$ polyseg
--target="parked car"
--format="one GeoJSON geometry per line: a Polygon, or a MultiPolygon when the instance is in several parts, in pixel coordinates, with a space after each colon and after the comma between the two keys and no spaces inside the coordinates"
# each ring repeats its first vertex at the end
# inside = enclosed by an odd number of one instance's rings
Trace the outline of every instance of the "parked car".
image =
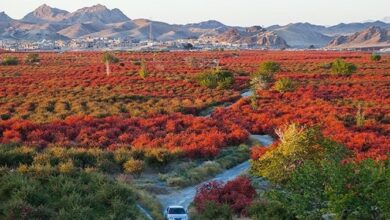
{"type": "Polygon", "coordinates": [[[181,206],[168,206],[164,212],[164,216],[166,220],[188,220],[188,214],[185,208],[181,206]]]}

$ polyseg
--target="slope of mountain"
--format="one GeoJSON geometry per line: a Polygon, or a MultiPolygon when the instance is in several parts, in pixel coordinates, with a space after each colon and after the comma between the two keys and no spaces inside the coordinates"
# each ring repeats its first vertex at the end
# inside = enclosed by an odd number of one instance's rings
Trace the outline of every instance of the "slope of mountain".
{"type": "Polygon", "coordinates": [[[186,27],[191,28],[208,29],[216,29],[225,27],[227,26],[218,21],[214,20],[209,20],[207,21],[206,21],[198,23],[194,23],[183,25],[186,27]]]}
{"type": "Polygon", "coordinates": [[[75,24],[59,31],[58,34],[60,34],[67,37],[72,39],[81,37],[98,31],[98,29],[93,26],[94,25],[81,23],[79,24],[75,24]]]}
{"type": "Polygon", "coordinates": [[[10,27],[11,25],[12,20],[13,22],[12,18],[11,18],[4,12],[0,12],[0,38],[1,40],[1,35],[3,35],[6,29],[10,27]]]}
{"type": "Polygon", "coordinates": [[[289,47],[285,40],[280,37],[272,31],[268,31],[260,26],[252,26],[254,27],[247,28],[243,30],[240,30],[236,28],[231,28],[224,32],[220,34],[213,37],[207,36],[207,39],[213,41],[222,43],[239,44],[244,44],[261,47],[268,48],[285,48],[289,47]]]}
{"type": "Polygon", "coordinates": [[[69,15],[69,12],[60,9],[54,8],[51,7],[45,4],[39,7],[32,12],[26,15],[26,16],[22,18],[22,21],[30,23],[41,23],[54,22],[58,22],[66,18],[67,15],[69,15]]]}
{"type": "Polygon", "coordinates": [[[296,24],[291,24],[284,26],[272,26],[266,29],[271,30],[284,39],[290,47],[301,48],[307,48],[312,45],[316,47],[322,47],[326,45],[332,38],[321,33],[327,28],[323,26],[314,25],[307,23],[294,23],[296,24]]]}
{"type": "Polygon", "coordinates": [[[327,28],[323,31],[320,33],[330,36],[347,35],[354,34],[354,33],[362,31],[370,27],[375,26],[386,29],[390,29],[390,24],[382,22],[383,21],[374,21],[376,22],[356,23],[351,23],[347,24],[343,23],[333,26],[327,28]]]}
{"type": "Polygon", "coordinates": [[[130,20],[127,16],[122,13],[119,9],[113,9],[111,10],[106,7],[102,5],[98,4],[91,7],[85,7],[78,10],[74,12],[69,14],[63,22],[67,24],[78,24],[88,22],[100,23],[105,24],[109,24],[113,23],[124,22],[130,20]]]}
{"type": "Polygon", "coordinates": [[[349,36],[341,36],[337,37],[330,42],[327,46],[329,48],[354,48],[377,47],[385,47],[390,46],[390,31],[376,26],[374,26],[349,36]]]}
{"type": "Polygon", "coordinates": [[[7,23],[11,21],[12,21],[12,17],[11,19],[5,12],[0,12],[0,23],[7,23]]]}

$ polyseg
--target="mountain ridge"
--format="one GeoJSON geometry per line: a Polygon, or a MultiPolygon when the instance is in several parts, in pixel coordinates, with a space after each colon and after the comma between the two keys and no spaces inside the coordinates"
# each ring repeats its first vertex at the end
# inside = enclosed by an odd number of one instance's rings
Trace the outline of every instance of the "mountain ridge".
{"type": "Polygon", "coordinates": [[[258,26],[249,27],[229,26],[222,23],[216,20],[209,20],[196,23],[182,24],[173,24],[145,19],[131,19],[118,8],[110,9],[103,5],[99,4],[88,7],[84,7],[72,12],[56,8],[43,4],[19,20],[12,19],[4,12],[0,13],[0,40],[40,40],[44,39],[51,40],[65,40],[89,37],[99,37],[126,38],[136,40],[148,40],[151,35],[153,39],[163,41],[190,38],[210,39],[217,42],[237,44],[247,44],[274,48],[283,48],[287,47],[298,48],[321,48],[326,46],[333,42],[343,41],[347,35],[349,36],[373,26],[379,27],[387,30],[390,29],[390,24],[384,22],[387,18],[381,19],[384,21],[374,21],[358,23],[342,23],[328,27],[321,25],[317,25],[306,22],[292,23],[285,25],[273,25],[265,28],[258,26]],[[249,30],[255,31],[250,35],[249,30]]]}
{"type": "Polygon", "coordinates": [[[390,31],[382,28],[378,26],[373,26],[360,32],[356,32],[355,34],[347,36],[339,36],[332,40],[327,46],[327,48],[355,48],[362,47],[360,48],[377,47],[390,47],[390,31]]]}

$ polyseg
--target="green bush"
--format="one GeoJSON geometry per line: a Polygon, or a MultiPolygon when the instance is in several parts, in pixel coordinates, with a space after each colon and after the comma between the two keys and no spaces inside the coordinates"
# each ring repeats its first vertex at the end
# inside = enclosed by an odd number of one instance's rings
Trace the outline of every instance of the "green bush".
{"type": "Polygon", "coordinates": [[[144,61],[142,59],[141,66],[141,67],[138,73],[140,77],[144,79],[148,77],[149,73],[146,67],[146,65],[144,61]]]}
{"type": "Polygon", "coordinates": [[[34,157],[36,153],[34,150],[26,148],[27,147],[16,147],[10,146],[0,145],[0,166],[5,166],[11,168],[15,168],[22,164],[30,165],[33,161],[33,157],[34,157]]]}
{"type": "Polygon", "coordinates": [[[96,166],[97,162],[97,158],[93,155],[88,152],[84,151],[74,151],[69,155],[72,159],[74,162],[75,166],[82,168],[91,167],[92,167],[96,166]]]}
{"type": "Polygon", "coordinates": [[[357,68],[353,63],[349,63],[341,59],[338,59],[332,63],[332,68],[331,68],[333,73],[339,75],[343,75],[348,76],[356,72],[357,68]]]}
{"type": "Polygon", "coordinates": [[[291,220],[296,219],[293,215],[289,213],[287,209],[281,204],[282,203],[270,201],[272,202],[262,201],[256,201],[252,203],[252,204],[248,209],[247,211],[249,216],[253,219],[263,219],[272,220],[287,219],[291,220]]]}
{"type": "Polygon", "coordinates": [[[281,69],[280,64],[277,63],[272,61],[267,61],[260,64],[260,66],[258,72],[268,73],[272,73],[273,74],[279,72],[281,69]]]}
{"type": "Polygon", "coordinates": [[[296,87],[296,84],[289,78],[282,78],[277,81],[276,82],[274,86],[275,90],[281,93],[290,92],[294,91],[296,87]]]}
{"type": "Polygon", "coordinates": [[[205,205],[205,211],[202,213],[196,214],[193,216],[191,216],[191,219],[198,220],[212,220],[210,219],[217,220],[229,220],[233,219],[233,215],[232,211],[229,206],[228,204],[219,205],[214,202],[210,201],[207,201],[205,205]]]}
{"type": "Polygon", "coordinates": [[[132,174],[136,176],[139,176],[141,174],[145,167],[145,163],[144,162],[140,160],[131,159],[129,160],[123,164],[124,171],[127,173],[132,174]]]}
{"type": "Polygon", "coordinates": [[[376,62],[381,60],[381,58],[382,58],[380,54],[374,54],[376,53],[372,54],[370,58],[372,62],[373,61],[377,61],[376,62]]]}
{"type": "Polygon", "coordinates": [[[217,69],[215,70],[207,71],[200,74],[196,77],[197,81],[198,81],[199,85],[212,89],[218,88],[219,89],[226,89],[231,87],[234,83],[234,77],[232,73],[226,70],[223,70],[217,69]]]}
{"type": "Polygon", "coordinates": [[[11,115],[9,114],[1,114],[0,117],[1,120],[9,120],[11,117],[11,115]]]}
{"type": "Polygon", "coordinates": [[[3,65],[18,65],[19,62],[17,58],[15,57],[9,56],[7,56],[3,59],[2,64],[3,65]]]}
{"type": "Polygon", "coordinates": [[[100,175],[94,174],[79,173],[70,175],[51,175],[47,176],[31,175],[24,175],[16,173],[6,172],[0,172],[0,219],[140,219],[141,215],[135,205],[135,196],[133,191],[115,182],[111,181],[100,175]]]}
{"type": "Polygon", "coordinates": [[[166,149],[162,148],[154,148],[145,152],[145,160],[148,165],[152,167],[160,167],[165,165],[169,163],[173,159],[174,155],[166,149]]]}

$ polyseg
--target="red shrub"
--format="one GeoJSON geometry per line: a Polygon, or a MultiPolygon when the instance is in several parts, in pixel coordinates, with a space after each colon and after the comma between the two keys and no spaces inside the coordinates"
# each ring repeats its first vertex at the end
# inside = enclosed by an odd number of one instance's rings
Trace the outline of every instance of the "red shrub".
{"type": "Polygon", "coordinates": [[[205,206],[206,202],[211,201],[215,202],[217,204],[228,204],[231,208],[236,214],[244,215],[247,207],[249,207],[256,195],[256,192],[250,181],[247,177],[239,177],[229,182],[224,185],[221,183],[216,181],[207,183],[198,188],[194,201],[197,209],[200,212],[204,211],[205,206]]]}

